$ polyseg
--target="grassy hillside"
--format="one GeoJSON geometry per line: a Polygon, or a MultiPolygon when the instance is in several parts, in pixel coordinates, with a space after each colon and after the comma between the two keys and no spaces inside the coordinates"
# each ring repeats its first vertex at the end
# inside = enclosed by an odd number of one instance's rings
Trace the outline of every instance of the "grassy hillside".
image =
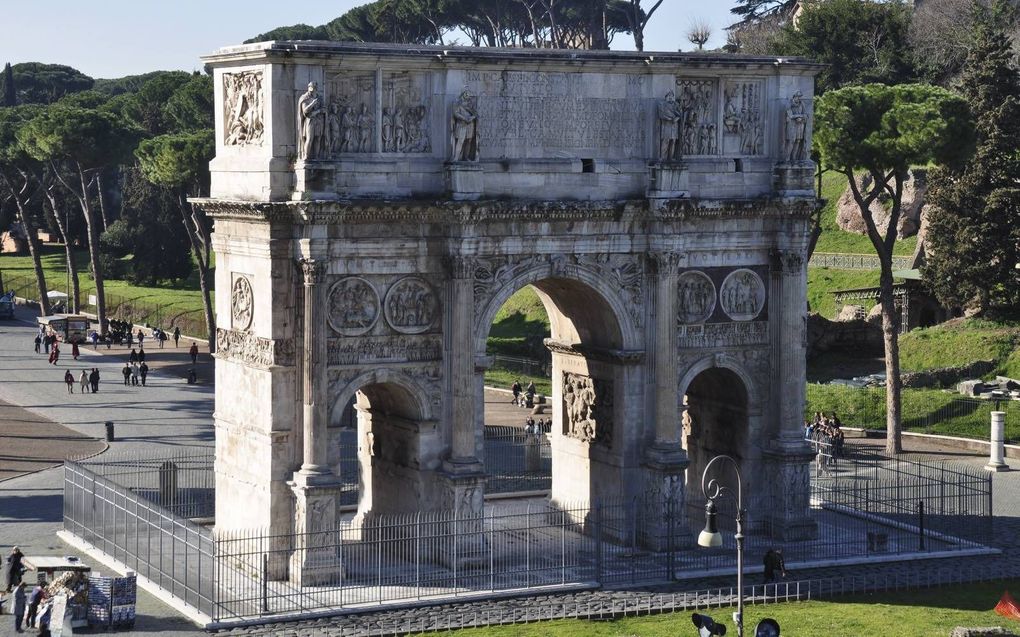
{"type": "Polygon", "coordinates": [[[965,365],[978,360],[996,360],[1001,369],[1018,366],[1020,359],[1014,351],[1020,339],[1020,326],[1012,323],[1005,323],[976,319],[956,319],[943,324],[928,328],[916,329],[900,336],[900,360],[903,371],[917,371],[935,368],[965,365]]]}
{"type": "Polygon", "coordinates": [[[826,318],[833,319],[837,311],[837,305],[832,293],[838,290],[870,287],[877,286],[879,282],[879,275],[878,271],[856,270],[843,270],[828,268],[808,267],[808,300],[811,311],[819,313],[826,318]]]}
{"type": "MultiPolygon", "coordinates": [[[[844,232],[836,223],[837,202],[847,186],[846,178],[840,174],[828,171],[822,177],[822,196],[826,201],[821,218],[822,233],[815,248],[816,252],[859,254],[874,254],[874,248],[867,236],[844,232]]],[[[915,236],[895,242],[894,254],[910,256],[916,248],[917,240],[915,236]]]]}

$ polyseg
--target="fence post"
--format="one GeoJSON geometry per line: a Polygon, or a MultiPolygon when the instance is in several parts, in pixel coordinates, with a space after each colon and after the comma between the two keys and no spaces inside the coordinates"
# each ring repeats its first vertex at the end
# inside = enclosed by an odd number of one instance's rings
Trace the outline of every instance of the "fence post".
{"type": "Polygon", "coordinates": [[[262,571],[261,594],[261,612],[266,615],[269,612],[268,605],[268,560],[269,562],[268,554],[264,552],[262,555],[262,571]]]}
{"type": "Polygon", "coordinates": [[[602,538],[602,505],[600,500],[595,500],[595,546],[596,568],[595,578],[599,585],[603,585],[602,538]]]}

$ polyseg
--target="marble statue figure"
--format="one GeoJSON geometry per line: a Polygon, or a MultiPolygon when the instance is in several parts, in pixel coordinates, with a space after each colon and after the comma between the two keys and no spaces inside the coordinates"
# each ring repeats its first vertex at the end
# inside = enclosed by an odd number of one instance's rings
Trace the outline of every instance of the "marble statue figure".
{"type": "Polygon", "coordinates": [[[305,160],[316,159],[321,155],[321,144],[323,136],[323,122],[325,111],[324,104],[315,82],[309,82],[307,91],[300,98],[298,102],[299,120],[299,140],[298,149],[300,158],[305,160]]]}
{"type": "Polygon", "coordinates": [[[451,117],[451,141],[453,149],[452,161],[478,161],[478,116],[476,106],[476,98],[465,88],[459,97],[451,117]]]}

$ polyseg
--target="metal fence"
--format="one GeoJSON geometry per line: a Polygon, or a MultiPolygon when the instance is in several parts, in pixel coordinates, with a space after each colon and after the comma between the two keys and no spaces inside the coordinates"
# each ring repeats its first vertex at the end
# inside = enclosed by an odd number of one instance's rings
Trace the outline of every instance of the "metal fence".
{"type": "MultiPolygon", "coordinates": [[[[811,257],[809,264],[812,267],[825,267],[837,269],[872,270],[880,270],[880,262],[878,256],[874,254],[858,254],[828,253],[814,252],[811,257]]],[[[898,270],[911,269],[913,262],[913,258],[908,256],[892,256],[892,270],[898,270]]]]}
{"type": "MultiPolygon", "coordinates": [[[[1020,443],[1020,406],[1012,400],[989,400],[952,394],[936,390],[909,390],[902,393],[902,426],[904,431],[965,437],[988,441],[990,434],[990,413],[997,410],[1006,412],[1006,443],[1020,443]]],[[[824,385],[809,383],[807,387],[807,404],[805,408],[805,419],[809,420],[814,412],[837,413],[844,426],[883,430],[886,426],[886,389],[881,387],[860,388],[843,385],[824,385]]]]}
{"type": "Polygon", "coordinates": [[[484,429],[485,462],[488,475],[486,485],[486,494],[501,494],[542,491],[548,491],[551,487],[551,473],[552,461],[549,434],[549,425],[544,426],[542,432],[529,432],[520,427],[486,425],[484,429]]]}
{"type": "MultiPolygon", "coordinates": [[[[104,551],[215,621],[426,600],[453,599],[510,591],[646,582],[668,582],[677,577],[731,572],[735,565],[734,537],[724,533],[724,546],[705,550],[694,546],[693,537],[703,524],[704,499],[688,493],[685,502],[642,498],[577,505],[550,502],[544,498],[489,502],[483,515],[430,512],[399,516],[346,517],[331,530],[316,533],[275,535],[259,529],[214,533],[185,516],[203,517],[211,510],[203,497],[182,501],[181,493],[204,492],[211,457],[201,453],[190,460],[184,456],[66,462],[64,528],[104,551]],[[176,467],[176,486],[171,482],[169,462],[176,467]]],[[[818,529],[814,539],[786,543],[770,522],[769,512],[783,505],[767,497],[754,499],[747,517],[745,546],[752,564],[771,548],[784,548],[787,563],[972,548],[991,534],[991,477],[952,463],[889,460],[853,444],[829,472],[812,478],[812,517],[818,529]]],[[[734,504],[723,501],[719,519],[722,530],[733,530],[734,504]]]]}
{"type": "Polygon", "coordinates": [[[536,359],[497,354],[493,356],[493,368],[505,370],[518,373],[529,376],[542,377],[548,377],[551,372],[550,363],[541,361],[536,359]]]}

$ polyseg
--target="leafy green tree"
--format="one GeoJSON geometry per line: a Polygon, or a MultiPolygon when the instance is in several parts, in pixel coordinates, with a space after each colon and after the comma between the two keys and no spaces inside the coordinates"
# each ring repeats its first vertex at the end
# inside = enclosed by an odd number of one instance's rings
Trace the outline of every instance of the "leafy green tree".
{"type": "Polygon", "coordinates": [[[975,44],[963,68],[960,88],[976,120],[976,148],[973,158],[959,170],[935,170],[930,179],[929,201],[932,205],[928,215],[929,226],[925,242],[930,253],[923,271],[925,281],[942,303],[951,306],[973,305],[983,310],[993,306],[1017,306],[1020,302],[1020,281],[1016,267],[1020,260],[1020,141],[1020,80],[1007,34],[998,20],[984,19],[976,30],[975,44]]]}
{"type": "Polygon", "coordinates": [[[642,0],[627,0],[619,7],[627,21],[629,28],[634,40],[636,50],[640,51],[644,51],[644,30],[653,15],[662,4],[664,0],[655,0],[646,11],[642,6],[642,0]]]}
{"type": "Polygon", "coordinates": [[[207,196],[209,187],[209,163],[215,155],[214,131],[206,130],[201,132],[166,135],[143,141],[135,152],[144,175],[151,183],[170,189],[174,194],[181,221],[187,233],[194,259],[197,264],[207,328],[210,351],[215,351],[215,326],[211,295],[210,274],[212,266],[211,241],[211,225],[200,208],[191,205],[188,201],[189,197],[207,196]]]}
{"type": "Polygon", "coordinates": [[[65,261],[71,288],[69,295],[69,312],[76,313],[80,311],[81,305],[81,296],[80,279],[74,253],[75,236],[73,228],[76,220],[72,213],[73,202],[68,201],[66,194],[47,169],[40,180],[45,198],[44,210],[51,221],[51,226],[55,227],[62,240],[65,251],[65,261]]]}
{"type": "Polygon", "coordinates": [[[164,120],[171,132],[192,132],[214,128],[214,94],[212,77],[204,74],[195,74],[177,89],[165,104],[163,114],[164,120]]]}
{"type": "Polygon", "coordinates": [[[909,47],[910,8],[900,2],[877,2],[873,0],[827,0],[807,5],[796,24],[789,22],[783,27],[775,43],[776,54],[808,57],[827,65],[817,78],[816,85],[818,93],[848,85],[875,82],[894,84],[911,80],[914,76],[910,61],[912,57],[909,47]]]}
{"type": "Polygon", "coordinates": [[[945,89],[918,84],[891,86],[871,84],[830,91],[817,100],[815,141],[826,164],[845,176],[880,262],[880,301],[886,365],[887,409],[887,452],[901,453],[901,386],[898,345],[899,322],[893,295],[892,255],[902,208],[903,187],[911,166],[931,164],[957,166],[969,156],[973,140],[973,129],[966,101],[945,89]],[[887,227],[878,229],[870,207],[875,200],[886,195],[891,208],[887,227]],[[859,170],[871,177],[871,186],[861,189],[855,175],[859,170]]]}
{"type": "Polygon", "coordinates": [[[741,18],[741,22],[746,23],[772,18],[778,15],[789,13],[797,6],[799,0],[736,0],[735,4],[730,11],[741,18]]]}
{"type": "Polygon", "coordinates": [[[23,106],[0,109],[0,192],[4,198],[14,203],[15,217],[22,225],[26,233],[38,291],[42,316],[50,314],[51,310],[47,294],[48,290],[41,262],[41,247],[38,239],[36,222],[30,205],[38,192],[39,185],[33,176],[40,168],[38,162],[25,152],[17,140],[18,132],[38,113],[38,108],[33,106],[23,106]]]}
{"type": "Polygon", "coordinates": [[[289,26],[279,27],[266,32],[244,41],[244,43],[253,43],[277,40],[330,40],[329,34],[325,27],[321,26],[312,26],[304,24],[297,24],[289,26]]]}
{"type": "Polygon", "coordinates": [[[13,70],[11,65],[8,61],[5,65],[3,75],[3,106],[8,107],[14,107],[17,103],[17,98],[13,70]]]}
{"type": "Polygon", "coordinates": [[[35,159],[48,163],[56,179],[78,202],[87,227],[90,262],[96,289],[98,319],[103,333],[108,329],[103,271],[100,263],[99,222],[95,216],[93,197],[98,175],[105,168],[123,163],[128,158],[137,140],[139,132],[135,127],[106,112],[69,106],[54,105],[46,109],[17,131],[17,138],[24,150],[35,159]]]}
{"type": "Polygon", "coordinates": [[[17,90],[17,104],[49,104],[57,101],[66,95],[90,89],[93,85],[93,79],[70,66],[33,62],[13,64],[13,77],[17,90]]]}
{"type": "Polygon", "coordinates": [[[161,73],[150,78],[126,101],[122,113],[149,136],[156,136],[171,132],[174,123],[165,110],[167,105],[177,91],[191,81],[191,74],[176,71],[161,73]]]}

